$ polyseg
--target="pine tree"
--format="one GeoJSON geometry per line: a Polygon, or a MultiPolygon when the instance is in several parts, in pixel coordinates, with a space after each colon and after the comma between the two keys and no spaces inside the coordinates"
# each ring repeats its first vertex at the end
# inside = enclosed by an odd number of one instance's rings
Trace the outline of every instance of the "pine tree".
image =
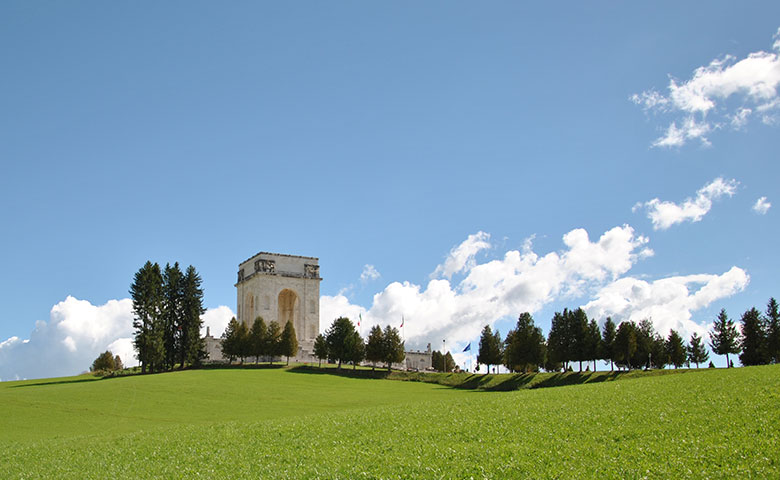
{"type": "Polygon", "coordinates": [[[252,352],[251,347],[251,340],[249,334],[249,330],[245,322],[239,322],[236,332],[236,337],[237,353],[243,366],[245,358],[251,356],[252,352]]]}
{"type": "Polygon", "coordinates": [[[639,322],[635,329],[636,337],[636,349],[634,354],[631,359],[632,367],[637,368],[651,368],[651,363],[654,346],[658,353],[665,351],[662,347],[658,349],[657,341],[657,334],[650,319],[644,319],[639,322]]]}
{"type": "Polygon", "coordinates": [[[614,345],[614,359],[616,364],[620,367],[621,365],[631,370],[631,360],[634,356],[637,348],[636,331],[636,326],[633,322],[625,321],[620,323],[617,329],[614,345]]]}
{"type": "Polygon", "coordinates": [[[688,359],[692,362],[696,364],[696,368],[698,369],[700,363],[703,363],[709,360],[709,355],[704,345],[701,337],[694,333],[691,337],[690,344],[688,348],[688,359]]]}
{"type": "Polygon", "coordinates": [[[616,326],[611,317],[607,317],[604,325],[601,344],[602,352],[602,358],[610,361],[610,371],[614,369],[613,365],[614,359],[614,345],[616,334],[616,326]]]}
{"type": "Polygon", "coordinates": [[[769,363],[766,346],[767,341],[766,334],[763,327],[763,323],[760,312],[754,307],[742,314],[741,320],[742,326],[741,330],[740,345],[743,351],[739,356],[741,363],[746,366],[755,365],[760,365],[769,363]]]}
{"type": "Polygon", "coordinates": [[[180,340],[183,327],[183,306],[184,288],[183,275],[179,267],[178,261],[173,266],[166,264],[163,273],[163,305],[162,312],[164,320],[164,327],[165,369],[169,370],[173,368],[177,358],[181,358],[182,349],[180,340]]]}
{"type": "Polygon", "coordinates": [[[203,298],[202,279],[191,264],[185,271],[183,281],[183,294],[181,308],[181,326],[179,347],[180,359],[180,368],[184,368],[185,364],[198,365],[205,356],[205,340],[201,337],[200,332],[203,325],[202,316],[206,310],[203,306],[203,298]]]}
{"type": "Polygon", "coordinates": [[[318,367],[321,367],[321,360],[328,358],[327,342],[323,334],[319,334],[316,338],[314,344],[314,355],[319,361],[318,367]]]}
{"type": "Polygon", "coordinates": [[[287,321],[281,335],[280,348],[280,354],[287,356],[287,365],[289,365],[289,357],[297,355],[298,344],[294,327],[291,321],[287,321]]]}
{"type": "Polygon", "coordinates": [[[550,363],[560,363],[564,371],[568,368],[568,361],[572,360],[570,353],[570,340],[568,320],[569,314],[567,308],[562,312],[555,312],[551,324],[551,328],[548,335],[547,350],[550,363]]]}
{"type": "Polygon", "coordinates": [[[597,322],[593,319],[591,319],[588,325],[586,341],[586,346],[587,360],[593,361],[593,371],[595,372],[597,369],[596,363],[598,359],[602,357],[601,352],[602,337],[597,322]]]}
{"type": "Polygon", "coordinates": [[[371,327],[367,341],[365,358],[372,363],[372,370],[374,370],[377,362],[382,362],[385,357],[385,345],[383,333],[381,328],[378,324],[371,327]]]}
{"type": "Polygon", "coordinates": [[[229,363],[232,363],[233,359],[238,356],[240,352],[239,337],[239,324],[234,316],[232,317],[227,326],[222,336],[220,344],[222,355],[228,359],[229,363]]]}
{"type": "Polygon", "coordinates": [[[347,317],[338,317],[327,331],[325,336],[327,344],[328,355],[329,359],[333,360],[338,362],[338,367],[340,370],[342,362],[347,360],[346,339],[356,330],[353,324],[347,317]]]}
{"type": "Polygon", "coordinates": [[[397,329],[388,325],[384,329],[383,333],[385,357],[384,360],[386,364],[389,372],[390,371],[393,363],[402,363],[405,357],[404,346],[404,342],[401,341],[400,335],[397,329]]]}
{"type": "Polygon", "coordinates": [[[491,365],[496,365],[502,362],[501,344],[498,330],[493,334],[489,325],[485,325],[480,338],[479,347],[477,358],[477,363],[487,365],[486,375],[489,373],[491,365]]]}
{"type": "Polygon", "coordinates": [[[710,345],[714,353],[720,355],[726,355],[728,369],[732,365],[729,359],[729,354],[736,354],[740,352],[739,343],[739,336],[733,321],[728,318],[726,311],[722,308],[713,326],[713,330],[709,331],[710,341],[710,345]]]}
{"type": "Polygon", "coordinates": [[[544,355],[545,351],[544,344],[544,338],[540,328],[535,326],[532,316],[527,311],[519,316],[515,329],[508,332],[505,342],[504,363],[507,368],[513,371],[518,368],[524,373],[530,370],[535,371],[539,367],[544,365],[545,361],[544,355]]]}
{"type": "Polygon", "coordinates": [[[774,298],[770,298],[767,307],[765,316],[767,337],[766,348],[769,361],[773,363],[780,363],[780,316],[778,303],[774,298]]]}
{"type": "Polygon", "coordinates": [[[164,338],[164,328],[162,314],[163,303],[162,276],[159,265],[147,261],[143,267],[136,273],[130,288],[130,292],[133,304],[133,312],[134,344],[141,366],[142,373],[157,371],[162,365],[165,359],[164,338]]]}
{"type": "Polygon", "coordinates": [[[266,355],[266,350],[268,343],[267,339],[268,335],[268,330],[264,320],[260,315],[254,321],[249,333],[251,350],[251,355],[255,357],[255,364],[259,363],[259,358],[266,355]]]}
{"type": "Polygon", "coordinates": [[[268,334],[266,338],[266,354],[269,355],[269,364],[272,364],[275,358],[283,355],[281,347],[281,341],[282,331],[280,325],[275,321],[271,321],[268,326],[268,334]]]}
{"type": "Polygon", "coordinates": [[[687,358],[686,347],[682,338],[676,331],[672,329],[667,338],[665,347],[670,363],[677,368],[684,365],[687,358]]]}

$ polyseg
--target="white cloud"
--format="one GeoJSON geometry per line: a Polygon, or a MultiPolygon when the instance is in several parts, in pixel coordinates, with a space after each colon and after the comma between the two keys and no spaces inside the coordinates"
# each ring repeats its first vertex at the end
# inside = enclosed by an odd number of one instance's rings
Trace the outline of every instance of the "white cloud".
{"type": "Polygon", "coordinates": [[[334,319],[343,315],[355,320],[360,313],[365,323],[363,329],[372,324],[400,326],[401,316],[405,317],[405,337],[409,348],[423,348],[429,341],[437,345],[444,339],[452,350],[462,349],[465,343],[477,337],[485,324],[492,324],[503,317],[526,311],[535,312],[551,301],[567,296],[576,295],[614,280],[629,270],[636,261],[653,253],[646,245],[647,238],[636,235],[631,226],[626,225],[608,230],[596,241],[591,241],[585,229],[575,229],[563,236],[564,250],[540,256],[533,249],[529,239],[520,250],[509,250],[502,258],[479,264],[473,259],[476,252],[489,247],[487,234],[483,232],[470,236],[461,244],[453,249],[443,263],[435,269],[434,276],[425,287],[409,282],[393,282],[374,296],[371,308],[354,305],[343,295],[321,297],[320,329],[326,329],[334,319]],[[453,284],[449,277],[458,271],[465,275],[460,282],[453,284]]]}
{"type": "Polygon", "coordinates": [[[443,264],[438,266],[432,275],[434,277],[440,275],[449,278],[454,274],[475,266],[475,255],[481,251],[491,247],[489,241],[490,235],[481,231],[475,234],[469,235],[467,239],[459,245],[453,248],[443,264]]]}
{"type": "Polygon", "coordinates": [[[652,220],[654,230],[665,230],[676,224],[686,221],[698,222],[710,211],[713,201],[723,196],[733,196],[738,185],[736,179],[726,180],[719,177],[698,190],[695,198],[688,198],[680,204],[655,198],[649,201],[635,205],[633,209],[635,212],[638,208],[645,207],[648,211],[647,216],[652,220]]]}
{"type": "Polygon", "coordinates": [[[360,280],[365,283],[369,281],[376,280],[382,275],[376,270],[375,266],[370,264],[366,264],[360,276],[360,280]]]}
{"type": "MultiPolygon", "coordinates": [[[[0,380],[52,377],[72,375],[88,370],[95,358],[107,349],[120,356],[125,366],[138,365],[132,343],[133,332],[132,321],[132,303],[131,299],[111,300],[102,305],[93,305],[87,301],[69,296],[51,308],[49,321],[37,321],[29,339],[21,340],[17,337],[12,337],[0,343],[0,380]]],[[[203,317],[204,323],[221,332],[233,314],[227,306],[207,310],[203,317]]]]}
{"type": "Polygon", "coordinates": [[[583,307],[590,318],[603,319],[610,315],[616,323],[629,320],[638,322],[644,319],[651,319],[657,331],[666,337],[670,329],[675,329],[686,338],[695,332],[705,337],[709,326],[700,324],[692,320],[692,312],[708,306],[716,301],[730,296],[745,289],[749,281],[749,275],[743,270],[735,266],[721,275],[705,274],[669,277],[649,282],[631,277],[624,277],[604,287],[596,294],[594,299],[583,307]]]}
{"type": "Polygon", "coordinates": [[[755,52],[740,60],[732,56],[714,60],[708,65],[697,68],[690,79],[682,82],[671,77],[668,87],[668,95],[663,95],[654,90],[632,95],[629,99],[646,110],[672,117],[664,135],[653,141],[653,147],[680,147],[690,140],[698,140],[704,145],[709,145],[707,134],[730,123],[737,130],[745,126],[754,110],[762,113],[762,122],[772,124],[775,120],[775,114],[780,106],[778,91],[780,80],[780,31],[778,28],[772,48],[774,52],[755,52]],[[738,104],[734,107],[725,105],[727,99],[730,105],[738,104]]]}
{"type": "Polygon", "coordinates": [[[207,310],[201,318],[203,322],[200,335],[205,336],[207,327],[208,327],[212,336],[216,338],[220,337],[226,328],[231,318],[235,317],[235,313],[227,306],[218,306],[220,307],[207,309],[207,310]]]}
{"type": "Polygon", "coordinates": [[[752,210],[761,215],[766,214],[771,207],[771,203],[766,199],[768,198],[762,195],[755,203],[752,208],[752,210]]]}

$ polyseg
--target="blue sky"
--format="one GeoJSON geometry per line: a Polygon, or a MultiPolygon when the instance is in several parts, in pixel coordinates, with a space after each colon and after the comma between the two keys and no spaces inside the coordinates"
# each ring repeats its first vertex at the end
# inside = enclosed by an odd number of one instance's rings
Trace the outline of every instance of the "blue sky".
{"type": "Polygon", "coordinates": [[[589,305],[591,312],[615,312],[621,297],[631,305],[619,311],[627,317],[651,313],[659,328],[702,329],[725,307],[733,318],[779,294],[776,207],[753,209],[759,199],[778,203],[778,34],[780,7],[776,2],[702,2],[528,4],[519,2],[397,2],[390,4],[359,2],[166,2],[162,4],[7,2],[0,4],[0,185],[3,273],[0,277],[0,379],[70,373],[47,366],[25,371],[19,365],[45,349],[65,369],[85,370],[95,353],[127,335],[127,315],[125,299],[133,273],[146,261],[192,263],[204,277],[205,303],[220,323],[234,306],[237,264],[261,250],[320,257],[322,314],[363,313],[370,322],[391,323],[404,311],[411,345],[465,345],[488,322],[505,332],[523,308],[530,309],[546,334],[556,309],[589,305]],[[563,236],[582,228],[589,238],[581,249],[564,243],[563,236]],[[561,260],[550,270],[530,268],[551,252],[561,260]],[[526,261],[507,262],[506,252],[515,252],[526,261]],[[495,286],[511,276],[513,288],[495,286]],[[378,274],[361,276],[369,264],[378,274]]]}

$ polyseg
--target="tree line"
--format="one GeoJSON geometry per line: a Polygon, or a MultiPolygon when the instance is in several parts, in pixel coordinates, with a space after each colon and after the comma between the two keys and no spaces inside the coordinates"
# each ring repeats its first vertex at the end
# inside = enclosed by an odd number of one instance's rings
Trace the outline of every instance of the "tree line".
{"type": "Polygon", "coordinates": [[[130,293],[133,305],[134,344],[142,373],[163,371],[173,369],[177,363],[181,369],[186,365],[199,365],[205,354],[205,346],[200,334],[202,323],[201,316],[204,312],[202,281],[200,276],[191,264],[183,273],[177,262],[172,266],[168,263],[162,271],[158,264],[148,261],[136,273],[130,288],[130,293]]]}
{"type": "Polygon", "coordinates": [[[239,358],[242,365],[246,357],[255,357],[255,363],[259,363],[260,356],[270,363],[277,357],[286,356],[289,365],[289,358],[296,355],[298,348],[297,336],[292,322],[288,321],[282,330],[277,321],[272,321],[267,325],[262,317],[258,316],[254,321],[251,328],[247,327],[245,323],[237,321],[234,316],[230,321],[221,339],[221,350],[224,357],[228,358],[231,363],[235,358],[239,358]]]}
{"type": "MultiPolygon", "coordinates": [[[[670,364],[677,368],[692,364],[699,365],[709,360],[709,354],[702,337],[694,333],[687,343],[676,330],[671,330],[666,338],[656,332],[651,321],[646,319],[639,322],[623,321],[617,326],[609,316],[601,329],[595,319],[589,319],[584,311],[580,308],[554,313],[550,331],[546,339],[528,312],[521,314],[514,329],[510,330],[502,341],[498,331],[493,332],[487,324],[481,333],[477,363],[486,365],[489,373],[491,365],[503,365],[512,372],[573,370],[572,365],[576,363],[580,372],[592,362],[594,371],[598,360],[608,361],[611,369],[664,368],[670,364]]],[[[715,354],[726,355],[727,366],[733,366],[728,354],[738,354],[742,365],[756,365],[780,362],[780,317],[776,300],[771,298],[763,315],[754,307],[742,314],[740,329],[722,309],[708,334],[710,347],[715,354]]]]}
{"type": "Polygon", "coordinates": [[[315,339],[314,348],[314,355],[320,362],[325,359],[338,365],[339,370],[343,363],[351,363],[354,369],[360,363],[365,360],[372,363],[372,368],[375,368],[377,363],[384,363],[389,372],[393,363],[400,363],[405,359],[404,344],[397,329],[388,325],[384,330],[379,325],[373,325],[365,342],[349,318],[341,317],[335,319],[325,334],[321,334],[315,339]]]}

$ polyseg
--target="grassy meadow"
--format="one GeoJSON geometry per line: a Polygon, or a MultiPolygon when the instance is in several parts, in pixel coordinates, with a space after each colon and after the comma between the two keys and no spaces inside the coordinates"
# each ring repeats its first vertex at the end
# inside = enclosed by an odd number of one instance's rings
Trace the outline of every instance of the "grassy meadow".
{"type": "MultiPolygon", "coordinates": [[[[189,371],[98,380],[91,376],[0,383],[0,478],[545,478],[780,478],[780,365],[733,369],[701,370],[677,374],[625,376],[576,385],[500,392],[450,387],[435,383],[354,378],[286,369],[242,369],[189,371]]],[[[544,387],[545,376],[519,382],[544,387]]],[[[464,381],[503,383],[500,377],[464,381]]]]}

